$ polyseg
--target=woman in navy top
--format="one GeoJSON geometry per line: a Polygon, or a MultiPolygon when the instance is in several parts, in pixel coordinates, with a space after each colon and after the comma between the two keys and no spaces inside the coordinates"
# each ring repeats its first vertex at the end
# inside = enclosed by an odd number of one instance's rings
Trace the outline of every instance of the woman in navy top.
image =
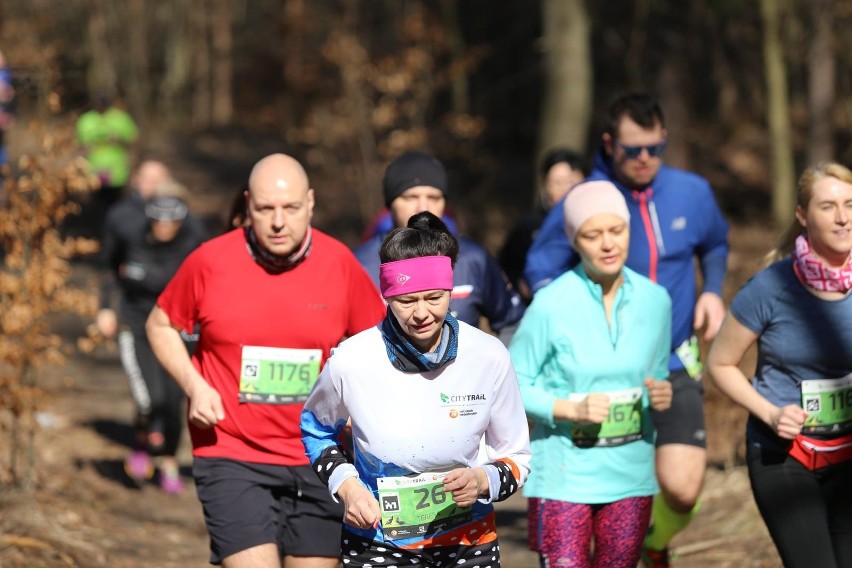
{"type": "Polygon", "coordinates": [[[828,163],[806,169],[799,182],[795,220],[770,258],[787,254],[747,281],[735,298],[708,356],[709,371],[722,391],[751,413],[747,428],[747,459],[754,498],[786,567],[852,567],[852,421],[852,224],[852,171],[840,164],[828,163]],[[747,350],[756,341],[758,346],[757,367],[752,385],[738,366],[747,350]]]}

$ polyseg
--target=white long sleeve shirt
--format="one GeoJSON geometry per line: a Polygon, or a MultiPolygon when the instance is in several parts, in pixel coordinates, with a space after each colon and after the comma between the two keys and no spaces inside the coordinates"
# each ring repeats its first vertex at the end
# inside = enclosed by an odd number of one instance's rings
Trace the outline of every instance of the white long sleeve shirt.
{"type": "Polygon", "coordinates": [[[385,534],[385,526],[364,531],[347,526],[354,533],[380,541],[389,541],[404,548],[449,542],[464,532],[474,544],[483,527],[493,529],[493,507],[490,502],[506,498],[523,484],[529,472],[530,457],[528,427],[515,373],[507,351],[498,339],[460,321],[457,358],[436,371],[405,373],[394,368],[389,361],[379,327],[374,327],[346,340],[332,353],[305,405],[302,417],[303,440],[312,463],[334,494],[345,479],[356,476],[379,497],[378,478],[394,479],[429,472],[445,472],[458,467],[475,467],[481,464],[480,444],[484,436],[485,470],[489,478],[490,498],[477,501],[464,524],[423,537],[393,538],[400,535],[385,534]],[[330,452],[337,451],[340,431],[351,416],[355,462],[327,459],[330,452]]]}

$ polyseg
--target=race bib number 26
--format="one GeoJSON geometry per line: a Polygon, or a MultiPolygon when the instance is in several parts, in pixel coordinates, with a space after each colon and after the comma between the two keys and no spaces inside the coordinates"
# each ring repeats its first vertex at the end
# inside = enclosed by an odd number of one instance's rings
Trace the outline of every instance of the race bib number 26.
{"type": "Polygon", "coordinates": [[[441,531],[445,531],[469,521],[472,514],[471,507],[460,507],[455,504],[451,495],[443,490],[443,480],[446,474],[429,472],[417,475],[398,477],[377,478],[380,505],[382,512],[382,530],[387,538],[394,540],[416,537],[427,538],[441,531]]]}

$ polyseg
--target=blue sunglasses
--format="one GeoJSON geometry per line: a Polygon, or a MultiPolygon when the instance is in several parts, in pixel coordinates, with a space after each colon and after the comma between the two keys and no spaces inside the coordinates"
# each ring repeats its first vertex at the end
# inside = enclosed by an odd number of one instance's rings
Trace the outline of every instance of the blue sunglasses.
{"type": "Polygon", "coordinates": [[[635,159],[639,157],[644,149],[648,152],[649,157],[658,157],[662,156],[667,144],[665,140],[654,145],[642,146],[630,146],[619,143],[616,144],[621,148],[628,159],[635,159]]]}

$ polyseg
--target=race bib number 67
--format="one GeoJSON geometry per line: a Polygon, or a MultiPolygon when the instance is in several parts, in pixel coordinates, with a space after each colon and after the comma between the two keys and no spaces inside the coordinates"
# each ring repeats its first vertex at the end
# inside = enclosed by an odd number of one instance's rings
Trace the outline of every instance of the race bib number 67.
{"type": "MultiPolygon", "coordinates": [[[[579,447],[604,447],[619,446],[642,439],[643,435],[642,420],[643,416],[642,395],[643,391],[641,387],[606,393],[610,400],[610,413],[602,424],[596,424],[576,423],[572,424],[571,434],[574,444],[579,447]]],[[[580,403],[588,394],[583,393],[571,393],[567,399],[580,403]]]]}
{"type": "Polygon", "coordinates": [[[239,396],[239,401],[246,403],[287,404],[305,402],[313,387],[319,374],[322,353],[321,349],[296,349],[250,346],[243,346],[242,351],[239,396]]]}

